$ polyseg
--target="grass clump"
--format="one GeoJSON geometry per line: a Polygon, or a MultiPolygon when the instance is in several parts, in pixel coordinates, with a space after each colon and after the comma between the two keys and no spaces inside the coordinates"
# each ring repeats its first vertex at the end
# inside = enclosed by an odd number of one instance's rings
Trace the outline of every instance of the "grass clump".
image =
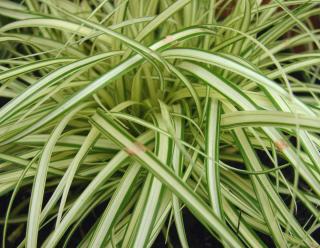
{"type": "Polygon", "coordinates": [[[183,209],[187,208],[209,233],[227,247],[318,247],[319,223],[320,170],[319,51],[319,31],[312,20],[320,13],[318,1],[245,0],[241,1],[157,0],[120,0],[114,1],[25,0],[0,2],[1,27],[0,32],[1,57],[0,88],[1,99],[5,102],[0,110],[0,193],[3,204],[1,213],[2,247],[151,247],[162,232],[170,247],[173,225],[181,247],[189,247],[190,233],[185,231],[183,209]]]}

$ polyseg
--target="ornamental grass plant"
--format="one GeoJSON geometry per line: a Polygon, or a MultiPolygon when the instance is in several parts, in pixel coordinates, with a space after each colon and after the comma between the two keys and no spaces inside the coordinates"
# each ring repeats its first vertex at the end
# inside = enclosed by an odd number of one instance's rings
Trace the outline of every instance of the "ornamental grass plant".
{"type": "Polygon", "coordinates": [[[204,247],[200,242],[195,246],[192,240],[193,227],[186,226],[186,214],[187,210],[222,247],[319,247],[320,225],[320,88],[319,84],[320,58],[320,33],[316,26],[320,13],[319,0],[240,0],[34,0],[14,1],[0,0],[0,95],[2,103],[0,110],[0,190],[2,247],[93,247],[204,247]],[[162,235],[164,243],[160,246],[158,240],[162,235]]]}

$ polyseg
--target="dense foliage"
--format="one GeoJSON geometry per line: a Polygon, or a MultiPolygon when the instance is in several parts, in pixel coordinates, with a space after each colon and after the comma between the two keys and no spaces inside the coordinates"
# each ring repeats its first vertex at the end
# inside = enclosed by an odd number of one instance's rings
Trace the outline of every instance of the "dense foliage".
{"type": "Polygon", "coordinates": [[[250,0],[33,0],[15,1],[0,0],[1,25],[0,30],[0,97],[5,104],[0,108],[0,179],[2,247],[151,247],[159,235],[163,235],[169,246],[173,234],[183,247],[189,247],[190,233],[186,232],[183,214],[185,207],[224,247],[318,247],[320,191],[320,104],[319,95],[320,35],[314,20],[320,13],[319,1],[312,0],[272,1],[250,0]]]}

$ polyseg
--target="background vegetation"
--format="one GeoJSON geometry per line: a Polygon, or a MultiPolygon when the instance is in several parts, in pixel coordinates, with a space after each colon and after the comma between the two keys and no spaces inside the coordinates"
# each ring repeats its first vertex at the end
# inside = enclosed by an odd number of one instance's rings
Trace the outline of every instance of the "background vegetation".
{"type": "Polygon", "coordinates": [[[217,242],[226,247],[319,247],[320,145],[319,29],[316,25],[320,11],[318,0],[271,1],[251,0],[236,1],[220,0],[89,0],[35,0],[13,1],[1,0],[0,5],[0,95],[3,105],[0,109],[0,184],[2,247],[147,247],[156,246],[193,247],[210,246],[217,242]],[[204,228],[199,232],[194,229],[199,227],[190,220],[199,222],[204,228]],[[205,241],[198,237],[215,237],[205,241]]]}

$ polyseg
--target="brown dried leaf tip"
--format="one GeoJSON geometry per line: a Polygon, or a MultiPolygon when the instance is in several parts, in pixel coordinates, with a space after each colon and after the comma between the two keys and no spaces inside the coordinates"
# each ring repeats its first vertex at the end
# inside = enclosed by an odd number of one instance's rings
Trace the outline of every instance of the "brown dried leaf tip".
{"type": "Polygon", "coordinates": [[[133,146],[127,147],[124,149],[130,156],[136,155],[140,153],[144,152],[148,150],[148,148],[142,144],[138,142],[136,142],[131,145],[133,146]]]}
{"type": "Polygon", "coordinates": [[[280,140],[276,142],[275,141],[275,145],[279,151],[283,151],[284,150],[288,147],[289,147],[288,143],[284,140],[280,140]]]}

